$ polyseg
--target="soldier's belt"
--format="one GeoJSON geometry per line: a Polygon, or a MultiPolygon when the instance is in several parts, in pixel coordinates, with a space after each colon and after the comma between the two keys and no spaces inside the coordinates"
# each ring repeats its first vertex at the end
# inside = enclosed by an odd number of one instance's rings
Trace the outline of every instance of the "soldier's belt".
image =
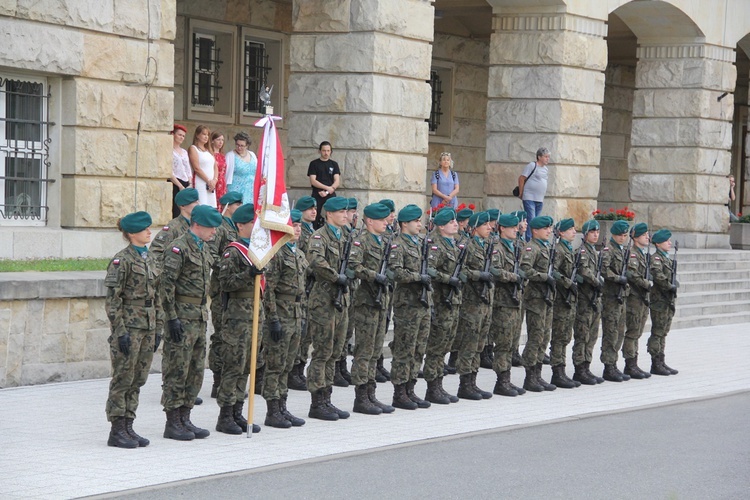
{"type": "Polygon", "coordinates": [[[144,307],[153,307],[154,304],[153,299],[135,300],[133,300],[123,299],[123,304],[126,305],[130,305],[144,307]]]}
{"type": "Polygon", "coordinates": [[[178,302],[186,303],[196,305],[206,305],[206,297],[201,297],[203,298],[181,295],[176,295],[174,299],[178,302]]]}
{"type": "Polygon", "coordinates": [[[253,298],[254,296],[254,292],[252,291],[243,291],[239,292],[230,292],[228,293],[228,297],[234,299],[240,299],[253,298]]]}
{"type": "Polygon", "coordinates": [[[282,301],[286,301],[298,303],[301,301],[302,296],[300,295],[284,294],[276,293],[275,295],[277,301],[281,300],[282,301]]]}

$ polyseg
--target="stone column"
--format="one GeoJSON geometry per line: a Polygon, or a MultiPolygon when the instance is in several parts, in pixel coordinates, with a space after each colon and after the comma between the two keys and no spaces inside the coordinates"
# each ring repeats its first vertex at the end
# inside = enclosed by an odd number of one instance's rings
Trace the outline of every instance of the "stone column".
{"type": "Polygon", "coordinates": [[[548,188],[544,204],[544,213],[555,217],[574,217],[579,228],[596,207],[599,188],[600,139],[604,90],[604,71],[607,65],[606,26],[604,21],[559,12],[514,14],[502,12],[493,18],[494,32],[491,39],[487,118],[486,178],[485,189],[489,206],[496,206],[504,211],[517,209],[521,203],[510,194],[524,166],[535,159],[536,149],[546,146],[551,152],[548,188]]]}
{"type": "Polygon", "coordinates": [[[358,197],[363,204],[387,197],[395,199],[397,206],[423,201],[428,140],[427,118],[430,110],[430,88],[428,83],[431,64],[434,12],[429,0],[295,0],[293,7],[293,32],[291,39],[288,128],[288,176],[293,198],[310,192],[307,170],[309,162],[317,157],[317,145],[325,139],[333,144],[333,158],[341,166],[343,195],[358,197]]]}
{"type": "Polygon", "coordinates": [[[629,186],[633,209],[641,220],[647,219],[652,229],[670,228],[682,246],[696,248],[728,247],[728,214],[725,206],[728,188],[726,179],[731,163],[732,125],[734,103],[733,94],[737,69],[733,66],[734,54],[733,49],[701,44],[665,45],[642,45],[638,48],[633,113],[632,144],[629,158],[630,180],[629,186]]]}

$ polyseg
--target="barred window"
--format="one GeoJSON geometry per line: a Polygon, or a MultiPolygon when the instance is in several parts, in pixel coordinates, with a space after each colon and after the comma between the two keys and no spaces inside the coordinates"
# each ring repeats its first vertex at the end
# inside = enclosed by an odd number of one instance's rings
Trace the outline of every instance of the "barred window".
{"type": "Polygon", "coordinates": [[[222,63],[220,59],[220,49],[216,46],[216,36],[195,32],[193,36],[193,69],[192,92],[192,104],[209,110],[213,108],[219,98],[219,70],[222,63]]]}
{"type": "Polygon", "coordinates": [[[430,74],[430,80],[426,83],[429,83],[431,87],[431,104],[430,117],[426,120],[428,123],[430,132],[435,132],[438,130],[441,120],[442,113],[441,108],[443,91],[442,90],[442,80],[437,71],[432,70],[430,74]]]}
{"type": "Polygon", "coordinates": [[[46,79],[12,78],[5,78],[0,74],[0,166],[0,224],[45,225],[48,216],[47,191],[49,160],[49,128],[48,103],[50,95],[46,79]]]}
{"type": "Polygon", "coordinates": [[[244,80],[243,111],[265,114],[265,107],[259,97],[259,92],[267,82],[269,86],[274,82],[268,82],[268,75],[272,68],[269,65],[269,56],[267,52],[265,43],[251,40],[245,40],[244,55],[244,80]]]}

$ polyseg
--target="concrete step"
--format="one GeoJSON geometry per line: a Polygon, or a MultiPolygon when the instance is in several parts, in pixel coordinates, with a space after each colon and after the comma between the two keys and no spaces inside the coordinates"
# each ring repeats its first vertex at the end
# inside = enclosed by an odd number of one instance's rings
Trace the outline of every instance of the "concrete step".
{"type": "MultiPolygon", "coordinates": [[[[750,308],[745,308],[744,310],[732,312],[732,313],[713,314],[698,316],[683,316],[674,318],[671,327],[673,330],[678,329],[699,327],[732,324],[750,322],[750,308]]],[[[650,324],[649,329],[643,331],[650,331],[650,324]]]]}
{"type": "Polygon", "coordinates": [[[723,315],[738,312],[745,312],[750,313],[750,301],[746,300],[734,300],[734,301],[707,303],[701,303],[689,305],[679,305],[676,309],[676,317],[685,318],[685,317],[723,315]]]}
{"type": "Polygon", "coordinates": [[[707,281],[703,280],[689,281],[684,281],[680,278],[681,283],[680,294],[686,294],[695,293],[703,291],[727,291],[732,290],[734,291],[747,289],[750,285],[747,279],[728,279],[721,281],[707,281]]]}
{"type": "MultiPolygon", "coordinates": [[[[702,290],[689,293],[681,293],[678,300],[677,306],[678,308],[694,304],[737,301],[746,301],[750,302],[750,283],[747,288],[729,291],[722,290],[716,291],[708,291],[702,290]]],[[[682,291],[685,287],[681,287],[682,291]]]]}
{"type": "Polygon", "coordinates": [[[693,271],[686,267],[680,268],[678,266],[678,279],[681,284],[699,281],[714,282],[732,280],[741,280],[750,281],[750,269],[746,270],[720,271],[693,271]]]}
{"type": "MultiPolygon", "coordinates": [[[[697,250],[691,249],[689,250],[680,250],[678,254],[678,260],[680,263],[684,262],[709,261],[750,261],[750,251],[728,250],[697,250]]],[[[673,252],[670,252],[670,257],[672,256],[673,252]]]]}
{"type": "Polygon", "coordinates": [[[735,261],[721,260],[712,261],[704,261],[682,262],[678,263],[678,268],[681,272],[682,270],[689,271],[721,271],[742,270],[746,270],[750,269],[750,260],[739,260],[735,261]]]}

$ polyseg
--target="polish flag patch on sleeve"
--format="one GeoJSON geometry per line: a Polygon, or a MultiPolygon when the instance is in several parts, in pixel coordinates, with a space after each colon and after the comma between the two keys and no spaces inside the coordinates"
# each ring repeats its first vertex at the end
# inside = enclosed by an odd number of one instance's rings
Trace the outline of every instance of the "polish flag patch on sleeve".
{"type": "Polygon", "coordinates": [[[362,245],[361,244],[359,241],[354,241],[353,244],[358,247],[362,245]]]}
{"type": "Polygon", "coordinates": [[[661,257],[656,256],[653,258],[658,261],[662,260],[659,258],[661,257]]]}
{"type": "Polygon", "coordinates": [[[228,252],[224,253],[224,258],[229,258],[230,256],[230,252],[226,251],[228,252]]]}
{"type": "Polygon", "coordinates": [[[398,245],[396,244],[392,244],[391,247],[391,249],[394,249],[398,247],[398,245]]]}
{"type": "Polygon", "coordinates": [[[438,247],[437,246],[433,246],[432,245],[431,250],[438,250],[438,247]]]}
{"type": "Polygon", "coordinates": [[[532,251],[532,248],[530,247],[526,247],[526,251],[532,251]]]}
{"type": "Polygon", "coordinates": [[[114,265],[119,265],[120,263],[120,259],[114,259],[113,262],[114,265]]]}
{"type": "Polygon", "coordinates": [[[174,246],[172,248],[172,252],[180,255],[181,251],[178,247],[174,246]]]}
{"type": "Polygon", "coordinates": [[[321,239],[321,236],[319,235],[313,235],[313,238],[316,239],[321,239]]]}
{"type": "Polygon", "coordinates": [[[165,231],[169,231],[169,226],[164,226],[162,230],[165,231]]]}

